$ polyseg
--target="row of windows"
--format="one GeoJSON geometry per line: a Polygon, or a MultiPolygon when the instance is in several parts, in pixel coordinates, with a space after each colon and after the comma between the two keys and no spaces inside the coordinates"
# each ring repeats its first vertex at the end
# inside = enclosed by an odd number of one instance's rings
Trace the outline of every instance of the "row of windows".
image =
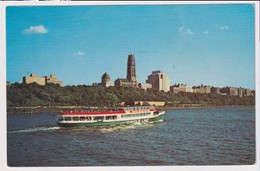
{"type": "Polygon", "coordinates": [[[61,121],[65,120],[63,121],[72,121],[70,120],[77,121],[86,121],[84,120],[90,121],[91,119],[91,117],[90,116],[86,117],[84,116],[80,116],[82,117],[61,117],[57,120],[61,121]]]}
{"type": "Polygon", "coordinates": [[[152,106],[143,106],[139,107],[126,107],[125,109],[126,111],[133,110],[140,110],[147,109],[151,109],[154,107],[152,106]]]}
{"type": "MultiPolygon", "coordinates": [[[[57,120],[62,121],[92,121],[92,119],[95,121],[112,120],[116,120],[117,118],[117,116],[115,115],[113,116],[93,116],[93,118],[90,116],[82,116],[78,117],[80,116],[68,117],[69,116],[65,117],[61,117],[57,120]]],[[[150,115],[150,112],[145,113],[131,114],[121,115],[121,118],[136,117],[141,116],[145,116],[150,115]]]]}
{"type": "MultiPolygon", "coordinates": [[[[91,121],[92,119],[92,118],[93,117],[89,116],[84,117],[86,116],[81,116],[79,117],[61,117],[57,120],[62,121],[91,121]]],[[[99,121],[104,120],[104,116],[94,116],[93,119],[94,121],[99,121]]],[[[117,119],[117,116],[106,116],[105,119],[108,120],[113,120],[117,119]]]]}
{"type": "Polygon", "coordinates": [[[140,113],[138,114],[131,114],[121,115],[121,118],[133,117],[142,116],[146,116],[151,114],[149,113],[140,113]]]}

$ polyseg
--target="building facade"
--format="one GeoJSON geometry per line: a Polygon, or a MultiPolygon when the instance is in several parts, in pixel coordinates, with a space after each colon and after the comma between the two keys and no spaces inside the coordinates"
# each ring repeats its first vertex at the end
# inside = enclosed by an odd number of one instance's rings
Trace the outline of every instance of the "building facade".
{"type": "Polygon", "coordinates": [[[138,87],[144,89],[146,92],[147,89],[151,89],[152,88],[152,84],[148,83],[140,83],[139,82],[138,87]]]}
{"type": "Polygon", "coordinates": [[[239,95],[238,90],[237,88],[231,87],[225,87],[220,90],[221,92],[222,93],[226,93],[226,94],[231,96],[235,96],[239,95]]]}
{"type": "Polygon", "coordinates": [[[63,82],[58,80],[58,79],[55,75],[51,74],[50,77],[46,76],[45,77],[45,84],[51,84],[49,83],[56,84],[60,84],[58,85],[63,86],[63,82]]]}
{"type": "Polygon", "coordinates": [[[41,77],[37,77],[36,73],[33,73],[29,76],[24,76],[23,79],[23,83],[27,84],[36,83],[40,85],[45,85],[51,83],[56,84],[60,84],[58,85],[62,86],[62,81],[59,81],[57,77],[55,75],[51,74],[50,77],[46,76],[41,77]]]}
{"type": "Polygon", "coordinates": [[[167,75],[161,71],[160,70],[158,71],[153,71],[152,74],[149,75],[147,81],[146,79],[146,83],[148,83],[152,84],[152,88],[158,90],[158,91],[162,91],[166,92],[170,91],[170,83],[167,75]]]}
{"type": "Polygon", "coordinates": [[[134,104],[137,105],[148,105],[159,106],[157,107],[161,106],[165,106],[165,103],[167,102],[161,101],[135,101],[134,104]]]}
{"type": "Polygon", "coordinates": [[[243,88],[238,88],[237,91],[238,91],[238,95],[239,97],[243,97],[243,88]]]}
{"type": "Polygon", "coordinates": [[[170,91],[173,93],[186,92],[193,93],[193,89],[192,86],[187,85],[183,84],[176,84],[172,86],[170,86],[170,91]]]}
{"type": "Polygon", "coordinates": [[[101,78],[101,83],[97,84],[105,87],[108,87],[113,86],[115,85],[111,82],[110,81],[110,76],[106,73],[104,73],[101,78]]]}
{"type": "Polygon", "coordinates": [[[44,75],[43,77],[37,77],[36,73],[33,73],[29,76],[24,76],[23,79],[23,83],[27,84],[36,83],[40,85],[45,85],[46,83],[44,75]]]}
{"type": "Polygon", "coordinates": [[[255,96],[255,90],[252,90],[251,92],[251,96],[255,96]]]}
{"type": "Polygon", "coordinates": [[[193,92],[196,93],[207,93],[205,94],[211,93],[211,87],[206,85],[202,85],[198,86],[194,86],[193,88],[193,92]]]}
{"type": "Polygon", "coordinates": [[[251,96],[252,94],[250,89],[244,89],[243,94],[243,96],[251,96]]]}
{"type": "Polygon", "coordinates": [[[120,86],[129,87],[134,87],[133,83],[128,80],[128,79],[123,78],[119,78],[115,80],[114,85],[120,87],[120,86]]]}
{"type": "Polygon", "coordinates": [[[220,94],[220,88],[216,87],[211,87],[211,93],[216,94],[220,94]]]}

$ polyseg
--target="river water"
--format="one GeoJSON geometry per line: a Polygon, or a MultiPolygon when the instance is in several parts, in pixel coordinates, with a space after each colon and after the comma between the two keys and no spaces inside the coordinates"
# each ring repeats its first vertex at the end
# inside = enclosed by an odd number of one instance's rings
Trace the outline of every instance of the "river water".
{"type": "Polygon", "coordinates": [[[170,110],[166,111],[164,122],[151,124],[147,123],[142,124],[138,123],[126,126],[120,126],[105,128],[62,128],[57,126],[54,118],[55,114],[9,114],[7,117],[7,156],[8,166],[144,166],[169,165],[173,166],[178,165],[249,165],[255,163],[255,109],[252,107],[244,108],[230,108],[170,110]]]}

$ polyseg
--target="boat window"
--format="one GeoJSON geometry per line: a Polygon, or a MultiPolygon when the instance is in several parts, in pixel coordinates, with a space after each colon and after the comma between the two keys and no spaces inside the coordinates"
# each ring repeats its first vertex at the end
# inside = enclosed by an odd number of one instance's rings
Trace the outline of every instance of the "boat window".
{"type": "Polygon", "coordinates": [[[79,121],[79,117],[73,117],[74,122],[75,121],[79,121]]]}
{"type": "Polygon", "coordinates": [[[80,121],[84,121],[86,118],[83,116],[81,116],[80,119],[80,121]]]}
{"type": "Polygon", "coordinates": [[[106,116],[106,120],[113,120],[117,119],[117,116],[106,116]]]}
{"type": "Polygon", "coordinates": [[[121,115],[121,118],[131,117],[131,115],[127,114],[125,115],[121,115]]]}
{"type": "Polygon", "coordinates": [[[103,120],[104,118],[104,116],[96,116],[95,115],[94,120],[103,120]]]}
{"type": "Polygon", "coordinates": [[[59,117],[58,120],[59,121],[63,121],[63,117],[59,117]]]}
{"type": "Polygon", "coordinates": [[[64,120],[67,121],[71,121],[71,117],[64,117],[64,120]]]}
{"type": "Polygon", "coordinates": [[[160,113],[156,111],[156,112],[153,113],[153,115],[158,115],[160,113]]]}
{"type": "Polygon", "coordinates": [[[88,121],[91,121],[91,117],[89,116],[90,117],[86,117],[87,122],[88,121]]]}

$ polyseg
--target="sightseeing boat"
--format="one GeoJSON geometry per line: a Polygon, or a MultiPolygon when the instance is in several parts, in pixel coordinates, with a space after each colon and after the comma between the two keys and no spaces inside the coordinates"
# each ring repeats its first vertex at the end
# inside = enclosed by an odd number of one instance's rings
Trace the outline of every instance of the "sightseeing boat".
{"type": "Polygon", "coordinates": [[[129,124],[137,122],[159,122],[163,121],[164,117],[165,111],[160,111],[154,108],[154,106],[138,106],[133,107],[124,107],[113,109],[105,109],[103,110],[93,109],[82,111],[66,111],[60,112],[60,113],[57,119],[57,124],[60,126],[64,127],[85,126],[87,127],[92,126],[111,126],[116,125],[129,124]]]}

